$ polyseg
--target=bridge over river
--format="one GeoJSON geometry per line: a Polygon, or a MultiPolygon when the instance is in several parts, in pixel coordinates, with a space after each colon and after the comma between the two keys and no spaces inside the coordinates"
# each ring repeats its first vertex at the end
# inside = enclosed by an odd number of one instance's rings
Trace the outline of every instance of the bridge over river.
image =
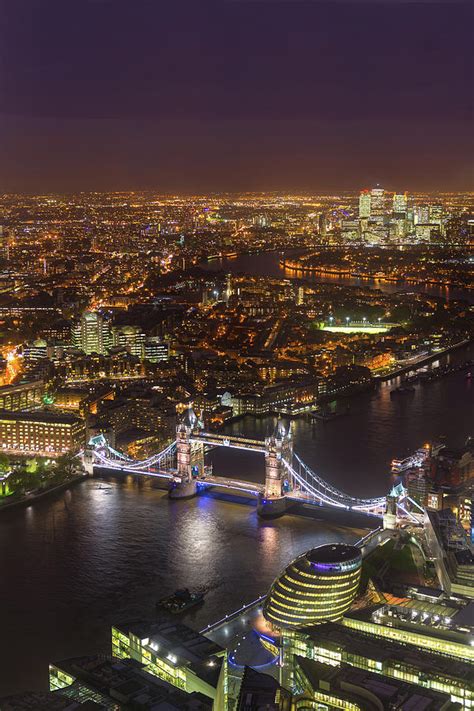
{"type": "Polygon", "coordinates": [[[92,473],[94,466],[169,480],[169,494],[171,498],[178,499],[190,498],[206,490],[227,490],[257,497],[257,511],[263,517],[275,517],[283,514],[292,502],[304,503],[384,518],[385,526],[394,527],[398,516],[418,523],[423,510],[401,489],[389,496],[366,499],[351,496],[333,486],[311,469],[293,449],[291,429],[286,429],[280,421],[273,435],[262,440],[233,435],[223,435],[205,431],[191,407],[177,426],[176,439],[163,450],[144,460],[135,460],[111,447],[102,435],[93,438],[83,456],[86,469],[92,473]],[[238,479],[208,475],[204,465],[205,450],[216,447],[259,452],[265,458],[265,480],[260,484],[252,483],[238,479]]]}

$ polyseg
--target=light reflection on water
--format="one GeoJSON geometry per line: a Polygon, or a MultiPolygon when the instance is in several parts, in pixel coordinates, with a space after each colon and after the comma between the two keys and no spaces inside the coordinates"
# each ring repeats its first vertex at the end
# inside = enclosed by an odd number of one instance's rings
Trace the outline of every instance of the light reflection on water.
{"type": "MultiPolygon", "coordinates": [[[[400,292],[417,292],[450,300],[459,299],[465,299],[470,303],[474,303],[474,294],[472,290],[458,289],[449,286],[419,285],[401,282],[393,282],[376,279],[363,279],[346,276],[304,274],[304,280],[316,283],[324,283],[345,286],[350,286],[375,289],[388,294],[400,292]]],[[[244,273],[248,275],[282,277],[289,279],[300,279],[302,275],[279,266],[280,254],[276,252],[258,254],[245,255],[231,259],[220,259],[202,264],[203,268],[211,272],[216,271],[223,271],[238,274],[244,273]]]]}
{"type": "Polygon", "coordinates": [[[2,647],[0,695],[28,688],[47,688],[47,663],[62,658],[99,651],[108,651],[110,626],[113,622],[153,616],[155,600],[183,586],[207,590],[205,604],[189,613],[186,620],[198,629],[265,592],[279,571],[295,556],[314,546],[330,541],[355,541],[362,532],[293,516],[270,522],[258,520],[254,504],[241,505],[204,496],[188,501],[170,501],[154,483],[129,477],[111,477],[108,481],[86,480],[54,499],[0,516],[0,565],[3,572],[0,590],[0,609],[9,613],[2,616],[2,647]]]}

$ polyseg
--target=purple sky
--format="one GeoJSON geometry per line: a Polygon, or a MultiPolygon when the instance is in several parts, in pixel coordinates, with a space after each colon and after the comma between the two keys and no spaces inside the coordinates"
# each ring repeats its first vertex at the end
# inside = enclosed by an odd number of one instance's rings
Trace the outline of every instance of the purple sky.
{"type": "Polygon", "coordinates": [[[461,1],[353,0],[221,0],[214,2],[169,0],[0,0],[0,191],[29,191],[154,188],[159,190],[350,189],[379,182],[392,189],[473,189],[473,4],[461,1]]]}

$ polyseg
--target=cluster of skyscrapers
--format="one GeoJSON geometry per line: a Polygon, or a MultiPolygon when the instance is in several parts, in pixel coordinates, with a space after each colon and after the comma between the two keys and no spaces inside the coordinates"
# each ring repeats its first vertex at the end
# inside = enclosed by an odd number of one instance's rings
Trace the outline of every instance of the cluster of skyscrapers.
{"type": "Polygon", "coordinates": [[[419,204],[410,198],[407,192],[401,193],[387,193],[380,185],[370,189],[362,190],[359,197],[358,214],[357,219],[347,219],[342,222],[342,236],[347,240],[358,240],[370,244],[397,244],[407,241],[421,243],[460,244],[467,239],[467,225],[462,225],[460,220],[447,212],[441,203],[419,204]]]}
{"type": "Polygon", "coordinates": [[[74,328],[72,334],[72,344],[88,355],[93,353],[105,355],[113,348],[126,349],[131,355],[154,362],[169,359],[169,345],[157,336],[147,336],[138,325],[112,325],[110,315],[100,310],[84,311],[74,328]]]}

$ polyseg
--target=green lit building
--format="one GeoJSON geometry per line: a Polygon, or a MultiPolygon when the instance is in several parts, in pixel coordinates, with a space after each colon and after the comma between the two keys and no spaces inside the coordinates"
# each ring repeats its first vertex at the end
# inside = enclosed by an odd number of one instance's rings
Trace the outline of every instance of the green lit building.
{"type": "Polygon", "coordinates": [[[130,658],[143,664],[147,672],[188,693],[198,692],[212,699],[215,710],[227,708],[227,662],[225,650],[207,638],[184,625],[173,621],[164,620],[154,623],[137,623],[116,625],[112,627],[112,656],[123,659],[130,658]]]}
{"type": "MultiPolygon", "coordinates": [[[[281,683],[283,687],[297,693],[301,692],[305,686],[301,683],[298,658],[307,659],[326,666],[346,670],[352,668],[372,673],[418,686],[422,690],[428,690],[448,695],[450,703],[459,703],[464,710],[474,708],[474,687],[472,671],[472,665],[464,659],[456,659],[420,649],[414,638],[410,645],[396,641],[389,636],[382,638],[374,635],[368,630],[358,630],[347,626],[345,617],[342,623],[329,623],[302,630],[282,630],[282,652],[281,683]]],[[[352,708],[349,706],[339,706],[339,708],[352,708]]],[[[313,708],[309,706],[300,708],[313,708]]]]}

